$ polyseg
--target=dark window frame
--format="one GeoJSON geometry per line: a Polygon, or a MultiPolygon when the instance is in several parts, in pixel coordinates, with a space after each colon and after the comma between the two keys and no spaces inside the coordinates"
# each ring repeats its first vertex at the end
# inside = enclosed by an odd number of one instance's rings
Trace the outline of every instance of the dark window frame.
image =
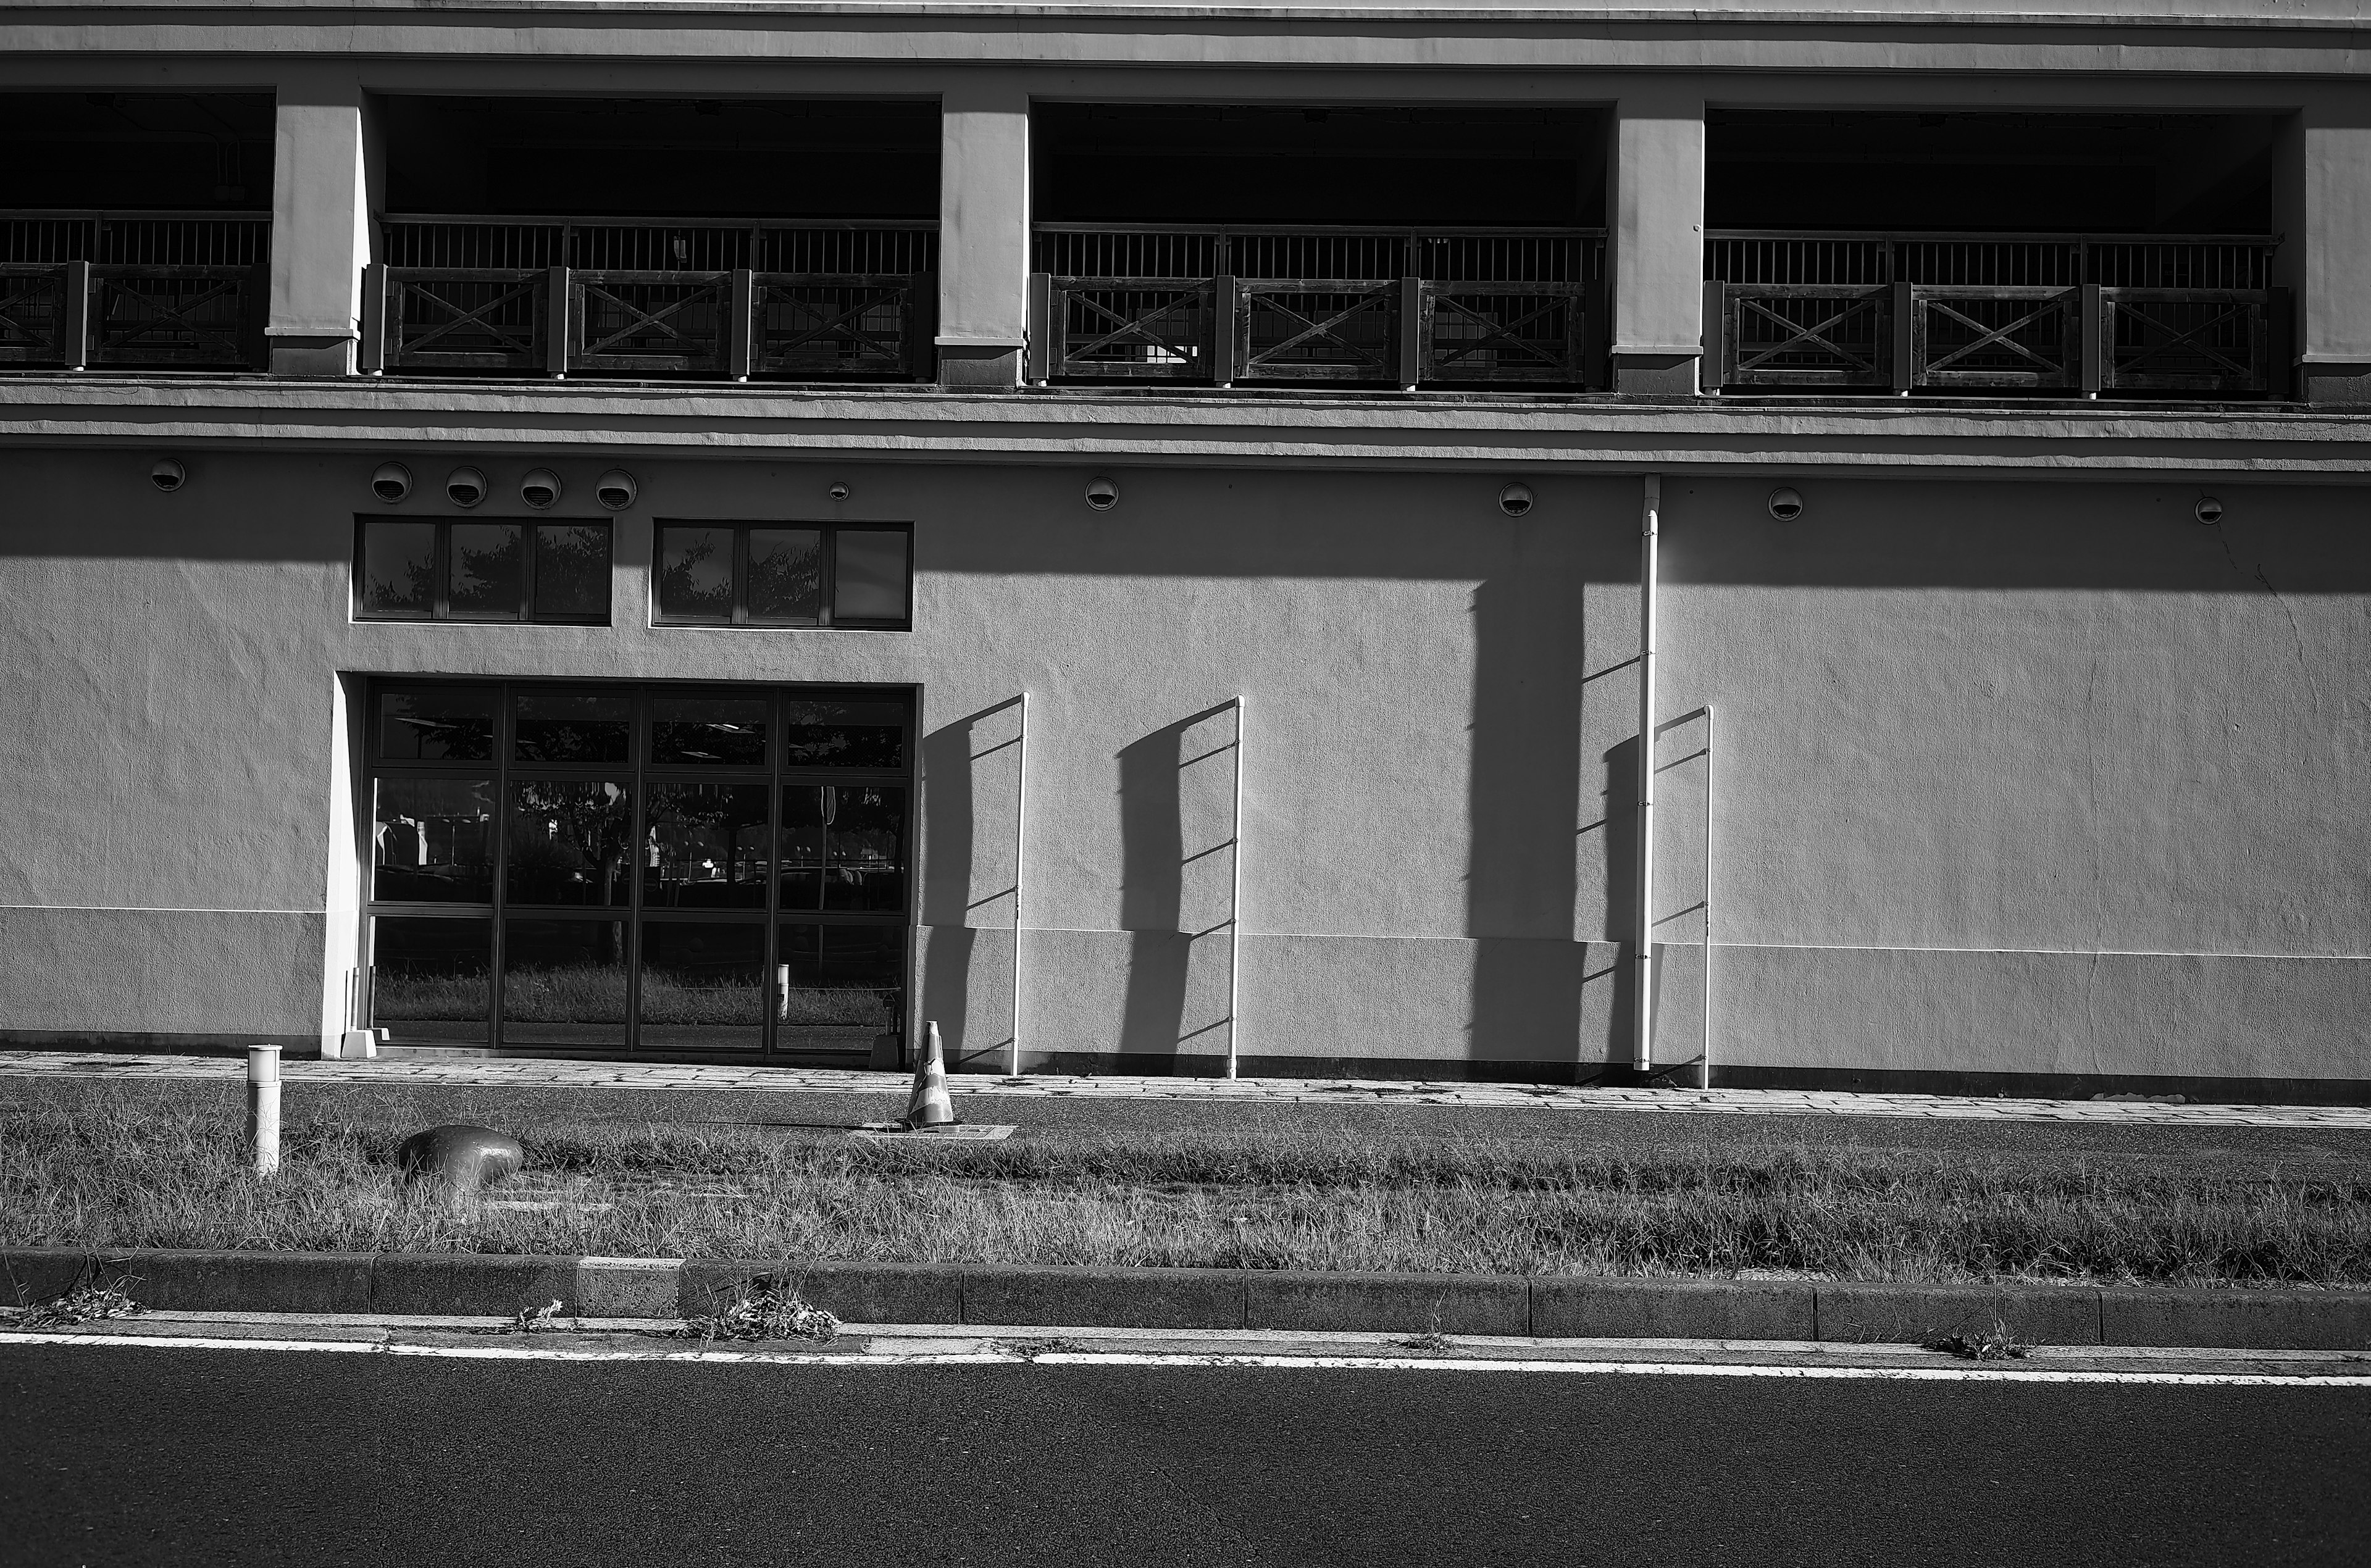
{"type": "Polygon", "coordinates": [[[736,520],[678,517],[658,519],[653,525],[650,596],[652,625],[658,627],[728,628],[763,631],[811,629],[906,631],[913,629],[915,569],[912,523],[893,521],[736,520]],[[817,617],[812,620],[751,620],[748,610],[750,536],[754,531],[813,530],[821,536],[817,617]],[[661,595],[666,552],[666,536],[670,529],[729,530],[731,536],[732,605],[726,618],[669,614],[664,609],[661,595]],[[902,614],[894,618],[843,617],[837,612],[839,536],[844,533],[884,533],[902,535],[905,542],[902,614]]]}
{"type": "Polygon", "coordinates": [[[614,519],[540,516],[433,517],[357,514],[352,561],[351,605],[354,621],[378,624],[536,625],[610,626],[615,618],[614,571],[617,560],[618,530],[614,519]],[[473,524],[515,525],[522,528],[523,555],[519,612],[515,617],[453,613],[450,605],[452,528],[473,524]],[[546,527],[601,528],[607,541],[604,565],[605,607],[597,616],[535,613],[539,549],[538,529],[546,527]],[[433,592],[429,614],[397,614],[365,608],[364,569],[368,531],[374,525],[430,525],[435,529],[431,559],[433,592]]]}
{"type": "Polygon", "coordinates": [[[589,1057],[764,1061],[810,1058],[845,1066],[850,1054],[783,1043],[774,1008],[769,1006],[754,1046],[669,1047],[645,1044],[641,1016],[644,928],[651,925],[736,925],[761,928],[762,972],[774,976],[785,962],[783,933],[792,927],[896,928],[902,945],[896,1032],[909,1040],[917,1008],[921,691],[918,686],[511,678],[381,676],[367,684],[358,778],[364,953],[374,958],[374,923],[382,918],[489,921],[487,1043],[501,1051],[589,1057]],[[788,788],[812,784],[890,786],[904,790],[902,906],[885,911],[792,906],[782,898],[783,795],[788,788]],[[536,903],[511,897],[508,883],[513,785],[522,779],[624,781],[630,793],[631,865],[622,903],[598,905],[536,903]],[[760,784],[767,790],[767,859],[762,902],[747,906],[682,907],[651,901],[643,874],[653,786],[670,783],[760,784]],[[501,994],[514,921],[624,925],[627,986],[622,1044],[558,1043],[507,1037],[501,994]],[[378,897],[375,834],[378,780],[402,778],[466,780],[486,784],[492,803],[488,847],[489,900],[478,904],[378,897]],[[561,763],[521,759],[517,755],[517,699],[521,693],[562,690],[627,696],[634,700],[626,760],[561,763]],[[493,721],[484,759],[411,759],[382,755],[379,705],[383,694],[437,689],[493,693],[493,721]],[[760,762],[707,764],[655,761],[653,753],[654,700],[685,698],[762,698],[768,704],[766,755],[760,762]],[[839,767],[795,760],[788,755],[787,711],[794,704],[817,701],[893,705],[900,709],[900,767],[839,767]]]}

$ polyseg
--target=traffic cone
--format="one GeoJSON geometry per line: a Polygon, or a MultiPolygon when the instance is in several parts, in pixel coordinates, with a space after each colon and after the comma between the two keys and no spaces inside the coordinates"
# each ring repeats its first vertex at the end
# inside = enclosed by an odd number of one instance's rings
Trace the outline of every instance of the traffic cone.
{"type": "Polygon", "coordinates": [[[910,1132],[936,1126],[954,1125],[957,1122],[948,1092],[940,1032],[935,1020],[926,1022],[926,1043],[923,1058],[918,1066],[902,1124],[910,1132]]]}

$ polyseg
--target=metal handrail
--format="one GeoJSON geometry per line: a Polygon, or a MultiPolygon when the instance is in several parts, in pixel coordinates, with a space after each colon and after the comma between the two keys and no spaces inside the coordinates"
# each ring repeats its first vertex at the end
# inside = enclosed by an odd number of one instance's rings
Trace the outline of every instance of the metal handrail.
{"type": "Polygon", "coordinates": [[[853,218],[816,219],[739,216],[584,216],[526,214],[448,214],[383,213],[378,220],[382,225],[401,224],[602,227],[712,228],[728,230],[768,229],[934,231],[940,227],[939,220],[853,218]]]}

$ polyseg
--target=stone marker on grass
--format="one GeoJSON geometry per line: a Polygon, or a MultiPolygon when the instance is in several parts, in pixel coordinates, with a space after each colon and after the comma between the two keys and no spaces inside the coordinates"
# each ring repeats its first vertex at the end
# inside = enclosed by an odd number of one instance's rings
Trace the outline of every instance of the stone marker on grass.
{"type": "Polygon", "coordinates": [[[515,1138],[493,1129],[471,1124],[444,1124],[414,1133],[399,1146],[395,1158],[408,1182],[428,1180],[440,1181],[458,1194],[472,1192],[515,1174],[524,1164],[523,1148],[515,1138]]]}

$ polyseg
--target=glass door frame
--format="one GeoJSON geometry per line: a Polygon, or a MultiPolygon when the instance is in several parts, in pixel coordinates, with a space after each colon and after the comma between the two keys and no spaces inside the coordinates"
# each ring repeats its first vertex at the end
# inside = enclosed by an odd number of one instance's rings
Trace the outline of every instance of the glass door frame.
{"type": "Polygon", "coordinates": [[[383,918],[479,920],[490,924],[485,1032],[480,1040],[400,1042],[487,1049],[504,1055],[847,1066],[868,1059],[871,1047],[785,1049],[778,1040],[787,965],[781,937],[788,925],[895,928],[901,934],[895,1025],[900,1063],[907,1058],[917,1010],[920,687],[917,686],[469,677],[376,673],[364,677],[356,799],[365,1017],[376,1027],[376,924],[383,918]],[[885,911],[783,909],[784,791],[799,785],[885,785],[901,790],[899,908],[885,911]],[[513,903],[507,885],[514,786],[523,779],[625,783],[630,794],[624,904],[598,906],[513,903]],[[758,926],[763,1019],[757,1047],[644,1047],[641,1037],[645,934],[654,915],[658,924],[758,926]],[[621,1044],[505,1040],[503,997],[509,922],[515,918],[623,926],[627,994],[621,1044]],[[683,783],[759,784],[768,792],[761,903],[740,908],[685,909],[646,905],[652,788],[683,783]],[[488,901],[481,904],[376,897],[377,783],[384,778],[482,779],[492,795],[488,901]],[[631,698],[631,722],[626,760],[591,763],[522,761],[515,756],[516,698],[521,692],[570,692],[631,698]],[[486,761],[382,758],[380,699],[385,693],[437,689],[490,693],[495,701],[490,757],[486,761]],[[702,697],[768,702],[764,762],[740,766],[653,761],[654,700],[702,697]],[[900,713],[896,767],[834,767],[790,760],[785,709],[790,703],[835,702],[895,705],[900,713]]]}

